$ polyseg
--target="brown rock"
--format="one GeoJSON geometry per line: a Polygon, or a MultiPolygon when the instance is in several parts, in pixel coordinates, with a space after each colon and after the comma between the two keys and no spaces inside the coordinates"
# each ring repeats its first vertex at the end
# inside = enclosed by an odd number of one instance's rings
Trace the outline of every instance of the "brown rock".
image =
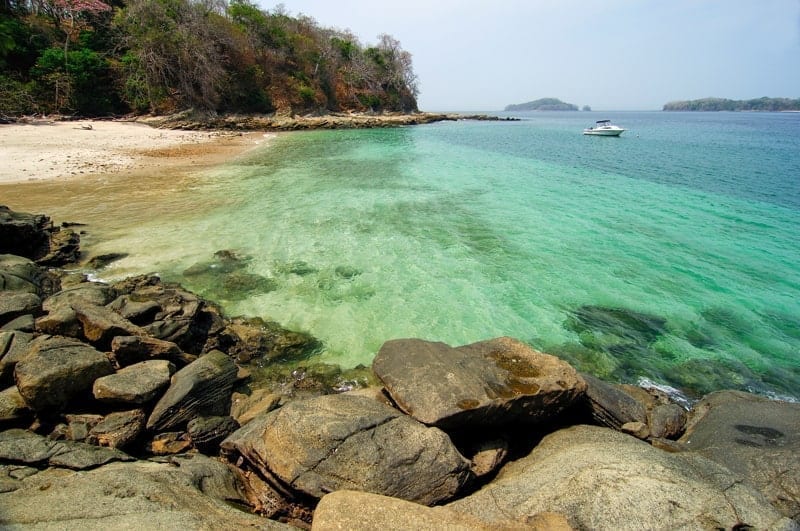
{"type": "Polygon", "coordinates": [[[179,366],[183,366],[193,361],[198,357],[183,353],[175,343],[154,338],[137,336],[116,336],[111,342],[111,350],[118,364],[122,367],[150,359],[163,359],[171,361],[179,366]]]}
{"type": "Polygon", "coordinates": [[[492,425],[520,422],[533,424],[551,418],[572,405],[584,393],[586,383],[569,364],[555,357],[539,352],[512,338],[499,338],[455,348],[443,344],[414,339],[395,340],[384,343],[373,362],[373,369],[398,407],[421,422],[439,427],[454,428],[492,425]]]}
{"type": "Polygon", "coordinates": [[[93,393],[95,398],[101,401],[112,403],[144,404],[152,400],[169,385],[171,376],[175,371],[174,365],[166,360],[150,360],[126,367],[114,374],[98,378],[93,385],[93,393]]]}
{"type": "Polygon", "coordinates": [[[230,461],[235,462],[241,457],[265,477],[275,476],[293,489],[317,498],[328,492],[341,489],[359,490],[397,497],[424,504],[433,504],[453,497],[471,477],[468,461],[458,453],[447,435],[438,429],[427,427],[389,407],[369,398],[341,394],[292,401],[279,409],[258,417],[223,441],[221,448],[230,461]]]}
{"type": "Polygon", "coordinates": [[[88,434],[88,442],[100,446],[114,448],[124,448],[136,441],[144,429],[146,416],[143,410],[139,409],[128,411],[111,413],[93,427],[88,434]]]}

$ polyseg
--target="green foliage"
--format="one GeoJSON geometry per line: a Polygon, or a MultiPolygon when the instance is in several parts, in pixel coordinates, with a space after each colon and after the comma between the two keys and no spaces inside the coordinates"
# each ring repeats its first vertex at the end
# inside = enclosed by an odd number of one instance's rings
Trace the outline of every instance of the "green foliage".
{"type": "Polygon", "coordinates": [[[763,97],[761,98],[746,100],[735,100],[719,98],[706,98],[695,100],[669,102],[663,106],[663,111],[758,111],[767,112],[790,111],[800,111],[800,99],[793,100],[788,98],[773,98],[763,97]]]}
{"type": "Polygon", "coordinates": [[[363,47],[351,33],[319,27],[312,18],[291,16],[280,6],[267,12],[250,0],[128,0],[105,2],[115,8],[92,11],[48,9],[49,2],[12,3],[14,9],[0,10],[0,64],[3,82],[0,107],[7,113],[40,112],[64,112],[88,115],[131,112],[169,112],[190,108],[231,112],[271,112],[279,109],[300,112],[325,108],[332,110],[416,110],[416,81],[409,54],[403,51],[396,40],[384,34],[376,46],[363,47]]]}

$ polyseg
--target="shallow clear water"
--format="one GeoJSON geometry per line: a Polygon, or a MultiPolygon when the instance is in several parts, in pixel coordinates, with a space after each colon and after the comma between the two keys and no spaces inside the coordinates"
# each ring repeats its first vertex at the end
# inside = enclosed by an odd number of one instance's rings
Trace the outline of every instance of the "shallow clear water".
{"type": "Polygon", "coordinates": [[[128,250],[132,255],[99,273],[104,278],[153,271],[217,300],[229,314],[260,316],[315,336],[326,344],[320,359],[349,367],[368,362],[386,339],[415,336],[457,345],[503,335],[518,337],[539,349],[562,356],[580,369],[617,381],[666,383],[693,397],[719,388],[739,388],[779,397],[800,397],[800,114],[690,113],[617,113],[613,116],[583,113],[531,113],[521,122],[452,122],[402,129],[312,132],[281,135],[232,164],[193,177],[160,194],[144,189],[142,202],[119,207],[121,223],[93,230],[97,252],[128,250]],[[213,274],[218,250],[231,250],[241,257],[243,277],[225,281],[213,274]],[[620,138],[581,136],[581,128],[608,116],[629,130],[620,138]],[[154,216],[151,203],[162,204],[154,216]]]}

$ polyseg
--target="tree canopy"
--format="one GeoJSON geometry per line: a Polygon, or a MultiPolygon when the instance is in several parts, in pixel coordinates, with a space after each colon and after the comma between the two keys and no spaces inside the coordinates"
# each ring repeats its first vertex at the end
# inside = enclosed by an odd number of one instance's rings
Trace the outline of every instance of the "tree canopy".
{"type": "Polygon", "coordinates": [[[0,0],[0,114],[59,113],[89,116],[146,112],[165,113],[191,108],[214,112],[295,113],[338,111],[417,111],[418,86],[410,54],[390,35],[380,35],[376,44],[365,47],[352,33],[322,27],[309,17],[289,15],[282,6],[267,11],[248,0],[0,0]]]}

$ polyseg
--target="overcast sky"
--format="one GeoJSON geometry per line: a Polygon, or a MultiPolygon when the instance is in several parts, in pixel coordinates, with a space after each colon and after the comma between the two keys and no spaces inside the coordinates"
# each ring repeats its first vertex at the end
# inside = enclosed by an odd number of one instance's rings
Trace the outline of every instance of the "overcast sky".
{"type": "MultiPolygon", "coordinates": [[[[700,98],[709,96],[746,99],[764,96],[800,98],[800,0],[303,0],[283,0],[286,9],[291,15],[303,14],[313,17],[321,26],[351,30],[363,44],[375,44],[380,33],[392,34],[412,56],[420,87],[419,105],[422,110],[490,111],[543,97],[556,97],[579,106],[588,105],[597,110],[658,110],[667,101],[700,98]]],[[[262,8],[273,9],[278,2],[259,0],[262,8]]]]}

